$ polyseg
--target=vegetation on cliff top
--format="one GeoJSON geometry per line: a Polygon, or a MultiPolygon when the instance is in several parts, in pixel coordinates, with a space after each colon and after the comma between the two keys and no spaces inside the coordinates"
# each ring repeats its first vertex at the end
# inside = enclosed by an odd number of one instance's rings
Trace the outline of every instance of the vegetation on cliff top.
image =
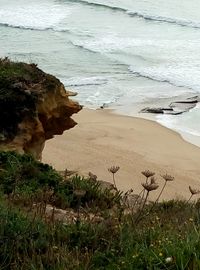
{"type": "MultiPolygon", "coordinates": [[[[13,152],[0,152],[0,269],[50,269],[54,270],[67,269],[131,269],[200,269],[200,205],[199,200],[195,203],[180,201],[171,201],[153,204],[147,204],[142,211],[142,217],[140,207],[131,208],[124,204],[124,195],[115,189],[104,189],[91,175],[88,179],[77,176],[61,176],[50,166],[36,161],[30,156],[17,154],[13,152]],[[138,219],[138,214],[143,218],[138,219]]],[[[118,167],[111,167],[110,171],[115,174],[118,167]]],[[[149,175],[150,171],[143,171],[144,175],[149,175]]]]}

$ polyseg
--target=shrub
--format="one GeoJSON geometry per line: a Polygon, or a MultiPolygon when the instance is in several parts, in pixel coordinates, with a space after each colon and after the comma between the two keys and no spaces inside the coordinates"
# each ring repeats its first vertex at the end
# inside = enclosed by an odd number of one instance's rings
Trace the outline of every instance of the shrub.
{"type": "Polygon", "coordinates": [[[120,205],[121,197],[122,193],[118,191],[112,191],[108,189],[103,190],[100,183],[88,179],[77,175],[70,179],[59,184],[58,188],[55,193],[56,198],[55,199],[55,204],[58,206],[63,208],[70,207],[74,208],[81,207],[97,208],[103,210],[112,208],[115,204],[120,205]],[[76,192],[77,190],[81,190],[85,191],[81,197],[76,192]]]}
{"type": "Polygon", "coordinates": [[[24,190],[28,190],[33,192],[38,189],[47,187],[48,188],[56,188],[61,180],[61,176],[50,166],[46,164],[42,164],[29,155],[21,155],[14,152],[0,152],[0,186],[4,194],[9,194],[17,190],[19,192],[24,190]]]}

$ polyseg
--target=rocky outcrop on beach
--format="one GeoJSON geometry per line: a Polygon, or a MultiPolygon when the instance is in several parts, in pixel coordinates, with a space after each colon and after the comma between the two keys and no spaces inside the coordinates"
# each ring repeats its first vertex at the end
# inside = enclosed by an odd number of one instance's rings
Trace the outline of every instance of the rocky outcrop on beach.
{"type": "Polygon", "coordinates": [[[162,114],[178,115],[183,113],[187,112],[196,106],[200,100],[200,97],[198,96],[193,96],[195,97],[191,97],[184,100],[181,100],[170,103],[169,106],[163,107],[147,107],[141,110],[140,112],[143,113],[162,114]]]}
{"type": "Polygon", "coordinates": [[[72,100],[68,97],[76,95],[73,93],[65,90],[64,86],[57,78],[42,71],[34,64],[16,63],[12,62],[7,59],[2,59],[0,62],[0,150],[12,150],[17,151],[20,153],[31,153],[35,158],[40,159],[46,140],[52,139],[54,135],[62,134],[64,131],[74,127],[77,123],[70,117],[75,113],[81,110],[82,107],[76,102],[72,100]]]}

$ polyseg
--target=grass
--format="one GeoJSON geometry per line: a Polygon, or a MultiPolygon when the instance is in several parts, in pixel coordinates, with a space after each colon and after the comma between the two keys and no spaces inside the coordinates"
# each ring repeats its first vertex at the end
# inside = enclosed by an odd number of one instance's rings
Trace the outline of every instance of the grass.
{"type": "Polygon", "coordinates": [[[190,202],[174,200],[147,204],[143,208],[140,221],[136,222],[138,214],[141,208],[129,212],[122,202],[123,194],[116,190],[102,190],[99,183],[77,175],[64,180],[51,166],[36,161],[30,156],[17,154],[13,152],[0,152],[0,188],[1,192],[0,201],[0,269],[20,269],[24,270],[35,269],[68,270],[103,269],[113,270],[118,269],[126,270],[139,269],[178,269],[185,270],[200,269],[200,202],[190,202]],[[45,212],[35,210],[34,205],[38,206],[37,210],[41,206],[47,207],[50,203],[54,209],[60,208],[71,212],[74,216],[73,221],[62,222],[56,219],[56,211],[47,219],[45,212]],[[93,218],[89,218],[92,214],[93,218]]]}

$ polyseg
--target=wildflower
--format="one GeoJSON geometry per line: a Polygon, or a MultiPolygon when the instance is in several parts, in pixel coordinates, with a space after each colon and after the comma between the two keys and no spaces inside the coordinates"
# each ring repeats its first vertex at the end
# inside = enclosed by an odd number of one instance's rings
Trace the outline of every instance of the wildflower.
{"type": "Polygon", "coordinates": [[[166,263],[169,263],[173,261],[173,258],[171,257],[167,257],[165,260],[166,263]]]}
{"type": "Polygon", "coordinates": [[[195,189],[190,186],[189,185],[189,190],[191,194],[191,195],[187,202],[188,203],[194,195],[196,195],[200,193],[200,190],[195,189]]]}
{"type": "Polygon", "coordinates": [[[200,193],[200,190],[195,189],[190,186],[189,185],[189,189],[192,195],[195,195],[200,193]]]}
{"type": "Polygon", "coordinates": [[[167,184],[167,182],[175,180],[173,179],[175,178],[170,175],[166,174],[165,175],[161,175],[162,177],[165,181],[165,182],[160,192],[160,193],[157,198],[155,202],[157,203],[159,200],[167,184]]]}
{"type": "Polygon", "coordinates": [[[161,175],[163,179],[167,182],[168,181],[173,181],[174,179],[174,177],[170,175],[166,174],[165,175],[161,175]]]}
{"type": "Polygon", "coordinates": [[[144,170],[146,171],[142,171],[142,174],[146,177],[148,178],[154,176],[155,174],[155,173],[149,170],[144,170]]]}
{"type": "Polygon", "coordinates": [[[155,190],[159,187],[159,185],[155,183],[151,184],[146,183],[142,183],[142,185],[144,188],[145,189],[149,192],[155,190]]]}
{"type": "Polygon", "coordinates": [[[163,255],[162,251],[161,253],[160,251],[159,256],[162,257],[163,255]]]}
{"type": "Polygon", "coordinates": [[[115,173],[121,168],[118,166],[111,166],[112,167],[108,168],[108,171],[112,173],[113,177],[113,183],[116,190],[117,188],[115,180],[115,173]]]}
{"type": "Polygon", "coordinates": [[[189,221],[192,222],[194,221],[193,218],[189,218],[189,221]]]}
{"type": "Polygon", "coordinates": [[[118,166],[110,166],[112,167],[108,168],[108,171],[112,173],[113,174],[114,174],[121,168],[118,166]]]}

